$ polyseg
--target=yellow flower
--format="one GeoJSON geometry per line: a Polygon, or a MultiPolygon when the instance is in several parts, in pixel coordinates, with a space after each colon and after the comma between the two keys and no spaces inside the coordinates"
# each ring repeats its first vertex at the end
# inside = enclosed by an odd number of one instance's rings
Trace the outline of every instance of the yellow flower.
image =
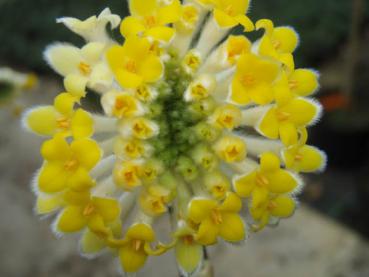
{"type": "Polygon", "coordinates": [[[203,259],[203,252],[202,245],[197,242],[195,238],[195,231],[190,228],[185,222],[181,221],[178,223],[178,227],[174,235],[177,239],[175,247],[175,253],[177,262],[182,271],[183,271],[190,275],[194,273],[200,266],[203,259]]]}
{"type": "Polygon", "coordinates": [[[121,20],[119,16],[111,13],[110,8],[106,8],[97,16],[92,16],[85,20],[80,20],[75,18],[69,17],[63,17],[57,19],[57,23],[62,23],[69,29],[73,32],[79,35],[89,42],[93,41],[104,42],[110,42],[110,38],[106,31],[106,27],[109,23],[111,29],[115,29],[119,24],[121,20]]]}
{"type": "Polygon", "coordinates": [[[249,18],[245,15],[248,10],[250,2],[249,0],[213,0],[211,1],[214,5],[214,17],[218,25],[223,28],[230,28],[240,24],[245,28],[245,31],[251,31],[254,29],[254,25],[249,18]]]}
{"type": "Polygon", "coordinates": [[[153,137],[159,133],[159,128],[155,122],[146,118],[142,117],[132,118],[134,119],[125,120],[121,121],[118,127],[121,135],[123,136],[121,137],[128,138],[133,137],[137,139],[145,140],[149,139],[153,137]]]}
{"type": "Polygon", "coordinates": [[[189,203],[188,212],[188,219],[195,224],[199,225],[198,230],[195,236],[196,241],[204,245],[210,245],[216,243],[218,236],[229,242],[238,242],[244,240],[246,235],[244,223],[238,213],[241,209],[242,205],[241,201],[238,196],[233,193],[229,192],[222,203],[218,203],[216,200],[203,198],[195,198],[189,203]]]}
{"type": "Polygon", "coordinates": [[[324,152],[313,146],[306,145],[307,137],[307,132],[305,129],[301,132],[299,141],[292,145],[283,149],[281,152],[282,158],[287,168],[293,170],[297,172],[304,172],[306,173],[320,171],[324,170],[327,162],[327,158],[324,152]]]}
{"type": "Polygon", "coordinates": [[[287,195],[283,195],[265,196],[264,192],[260,192],[253,195],[252,201],[250,207],[250,214],[257,224],[253,226],[253,231],[259,231],[262,229],[274,219],[287,218],[293,215],[296,207],[296,202],[292,197],[287,195]]]}
{"type": "Polygon", "coordinates": [[[129,161],[120,161],[118,162],[117,162],[115,167],[113,171],[114,180],[116,185],[125,189],[126,190],[130,191],[137,187],[142,185],[142,182],[139,175],[140,169],[142,165],[137,162],[129,161]]]}
{"type": "Polygon", "coordinates": [[[121,264],[125,272],[129,273],[133,272],[137,272],[140,268],[144,266],[148,256],[148,248],[150,248],[150,243],[155,240],[155,235],[152,227],[146,224],[142,223],[137,223],[129,227],[126,234],[124,241],[124,245],[119,250],[119,256],[121,264]]]}
{"type": "Polygon", "coordinates": [[[68,93],[61,93],[55,98],[53,106],[43,106],[30,110],[25,116],[25,123],[27,127],[37,134],[47,136],[52,136],[59,133],[65,136],[72,136],[77,139],[92,136],[94,129],[94,123],[91,115],[87,112],[80,108],[81,109],[74,110],[74,106],[78,99],[70,94],[68,93]]]}
{"type": "Polygon", "coordinates": [[[78,190],[82,190],[93,186],[94,182],[88,174],[100,159],[102,154],[100,149],[97,143],[90,139],[79,139],[74,141],[69,145],[61,135],[56,135],[55,137],[47,141],[42,145],[41,152],[45,162],[40,171],[38,178],[38,187],[41,192],[50,193],[56,193],[68,188],[78,190]]]}
{"type": "Polygon", "coordinates": [[[77,201],[72,201],[62,210],[55,223],[56,230],[65,233],[77,232],[87,227],[96,234],[103,237],[109,235],[109,229],[106,225],[115,221],[119,217],[120,211],[119,203],[115,199],[92,196],[88,193],[85,193],[84,197],[80,197],[77,201]]]}
{"type": "Polygon", "coordinates": [[[129,0],[130,11],[132,15],[124,18],[121,24],[121,28],[120,29],[123,36],[127,38],[134,36],[141,35],[155,39],[160,41],[169,42],[175,33],[173,29],[167,25],[177,22],[181,15],[181,6],[180,1],[176,0],[171,1],[170,4],[163,4],[163,1],[155,0],[129,0]]]}
{"type": "Polygon", "coordinates": [[[162,186],[156,185],[150,185],[150,186],[143,190],[141,192],[139,200],[140,206],[145,213],[150,216],[158,216],[166,212],[167,210],[167,203],[169,202],[170,192],[168,189],[162,186]]]}
{"type": "Polygon", "coordinates": [[[117,80],[123,88],[135,88],[148,83],[153,83],[157,81],[162,77],[163,71],[163,65],[159,57],[158,57],[150,51],[151,43],[146,39],[134,37],[128,37],[123,46],[112,46],[107,52],[107,59],[111,68],[114,73],[117,80]]]}
{"type": "Polygon", "coordinates": [[[277,63],[264,59],[253,54],[244,54],[239,60],[237,66],[237,70],[231,86],[230,99],[233,103],[240,105],[246,105],[252,102],[259,104],[267,104],[273,100],[273,83],[276,79],[280,71],[280,67],[277,63]]]}
{"type": "Polygon", "coordinates": [[[114,146],[114,153],[120,158],[124,160],[137,159],[141,158],[144,156],[149,156],[151,152],[151,147],[140,140],[132,138],[133,139],[124,139],[120,137],[116,139],[114,146]]]}
{"type": "Polygon", "coordinates": [[[276,139],[280,138],[285,145],[290,145],[296,141],[297,139],[298,130],[314,123],[320,117],[322,108],[317,102],[304,98],[295,98],[281,105],[277,104],[270,107],[258,123],[256,127],[259,132],[264,136],[271,139],[276,139]]]}
{"type": "Polygon", "coordinates": [[[60,43],[55,43],[47,48],[44,54],[45,58],[51,67],[58,73],[66,78],[69,87],[73,87],[74,91],[68,91],[79,96],[84,96],[86,86],[99,90],[103,90],[108,88],[111,86],[113,79],[113,75],[104,60],[103,57],[106,45],[102,43],[94,42],[90,42],[80,49],[72,45],[60,43]]]}
{"type": "Polygon", "coordinates": [[[192,4],[186,4],[181,6],[181,14],[179,20],[176,22],[174,24],[176,31],[180,33],[191,34],[194,30],[197,24],[200,17],[200,10],[196,5],[192,4]]]}
{"type": "Polygon", "coordinates": [[[236,136],[224,136],[218,140],[214,146],[214,149],[217,155],[224,161],[228,163],[239,162],[245,159],[247,154],[246,149],[246,143],[240,138],[236,136]]]}
{"type": "Polygon", "coordinates": [[[241,197],[250,197],[256,190],[260,190],[265,191],[276,194],[280,194],[289,193],[293,192],[297,188],[299,184],[299,180],[293,175],[289,172],[280,168],[280,163],[279,158],[275,155],[271,153],[265,153],[261,155],[260,162],[260,168],[252,171],[242,176],[235,178],[233,182],[234,189],[237,194],[241,197]]]}
{"type": "Polygon", "coordinates": [[[144,111],[143,107],[138,100],[127,92],[111,91],[105,94],[104,94],[101,100],[102,105],[106,114],[112,116],[119,118],[127,117],[131,117],[143,115],[144,111]]]}
{"type": "Polygon", "coordinates": [[[204,184],[207,189],[215,199],[221,200],[225,198],[231,187],[228,178],[223,174],[217,171],[216,171],[208,173],[204,177],[204,184]]]}
{"type": "Polygon", "coordinates": [[[235,128],[239,127],[241,123],[242,115],[241,110],[236,107],[233,105],[228,104],[219,107],[215,110],[214,114],[210,117],[210,122],[215,126],[218,128],[232,130],[235,128]]]}
{"type": "Polygon", "coordinates": [[[289,27],[277,27],[275,28],[273,23],[271,20],[263,19],[256,22],[256,30],[265,29],[265,34],[261,39],[259,43],[258,49],[258,53],[262,55],[274,58],[289,66],[290,63],[291,55],[297,47],[299,42],[299,37],[293,28],[289,27]]]}

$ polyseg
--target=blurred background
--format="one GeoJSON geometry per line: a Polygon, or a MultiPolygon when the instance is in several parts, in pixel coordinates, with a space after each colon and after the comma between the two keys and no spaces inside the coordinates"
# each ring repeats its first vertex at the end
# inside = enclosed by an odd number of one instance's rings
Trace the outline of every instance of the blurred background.
{"type": "MultiPolygon", "coordinates": [[[[325,114],[320,123],[311,129],[310,143],[326,151],[329,158],[328,168],[323,174],[306,176],[307,185],[302,198],[303,205],[294,218],[282,223],[279,228],[252,237],[244,249],[228,249],[225,245],[212,250],[216,264],[216,276],[245,276],[246,271],[250,277],[265,276],[333,276],[369,276],[369,248],[366,241],[369,237],[369,14],[369,0],[254,0],[250,17],[254,20],[270,17],[277,25],[292,25],[301,36],[301,45],[296,53],[298,67],[317,68],[321,74],[321,89],[317,95],[325,108],[325,114]]],[[[75,244],[66,239],[56,240],[49,230],[45,221],[41,222],[32,214],[33,196],[28,185],[33,173],[40,165],[38,150],[41,141],[21,130],[17,111],[12,110],[4,85],[0,85],[0,276],[118,276],[109,258],[90,262],[78,257],[75,244]]],[[[61,79],[48,68],[42,57],[44,47],[54,41],[68,41],[81,46],[83,41],[61,25],[55,23],[55,19],[62,16],[70,16],[84,19],[99,12],[107,6],[123,17],[128,12],[125,0],[88,0],[84,1],[64,0],[0,0],[0,67],[7,66],[25,72],[34,72],[41,78],[38,89],[17,96],[16,101],[20,108],[36,104],[49,104],[61,88],[61,79]]],[[[172,256],[166,256],[149,264],[139,276],[176,276],[172,256]]]]}

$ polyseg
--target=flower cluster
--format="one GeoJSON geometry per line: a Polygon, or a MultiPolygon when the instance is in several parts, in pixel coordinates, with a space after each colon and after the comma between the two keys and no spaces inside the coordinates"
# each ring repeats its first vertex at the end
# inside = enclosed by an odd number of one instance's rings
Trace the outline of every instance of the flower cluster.
{"type": "Polygon", "coordinates": [[[244,242],[249,235],[292,215],[297,205],[296,197],[303,185],[298,173],[321,171],[326,163],[325,155],[315,147],[307,145],[307,128],[318,120],[322,110],[320,105],[310,97],[318,88],[318,74],[315,70],[295,68],[293,54],[300,39],[291,27],[275,27],[271,20],[263,19],[254,23],[246,15],[250,4],[248,0],[197,0],[181,2],[177,0],[129,0],[130,15],[122,20],[106,8],[101,14],[82,21],[74,18],[62,18],[57,20],[85,39],[87,44],[81,48],[65,43],[55,43],[46,49],[45,58],[51,67],[64,77],[65,91],[56,97],[53,105],[34,108],[25,113],[24,122],[27,128],[40,135],[51,137],[42,145],[41,152],[44,162],[35,179],[34,186],[37,197],[36,212],[40,215],[57,215],[52,228],[59,234],[81,232],[80,249],[83,255],[94,256],[106,250],[119,257],[123,271],[129,273],[138,271],[149,257],[162,254],[174,248],[179,267],[187,276],[197,271],[203,259],[203,247],[215,244],[220,239],[232,243],[244,242]],[[81,105],[88,88],[101,95],[101,104],[104,115],[87,112],[81,105]],[[242,26],[244,32],[259,30],[260,37],[254,44],[244,35],[228,35],[235,26],[242,26]],[[155,224],[160,217],[172,223],[172,231],[167,234],[155,234],[155,224]],[[119,27],[124,40],[123,45],[111,39],[106,31],[108,26],[113,29],[119,27]]]}

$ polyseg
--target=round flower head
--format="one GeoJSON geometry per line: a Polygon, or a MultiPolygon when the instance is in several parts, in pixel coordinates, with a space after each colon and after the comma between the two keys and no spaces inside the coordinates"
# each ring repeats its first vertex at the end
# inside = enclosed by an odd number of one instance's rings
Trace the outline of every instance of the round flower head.
{"type": "Polygon", "coordinates": [[[52,67],[64,77],[65,91],[55,98],[54,105],[34,108],[25,113],[24,124],[38,135],[52,137],[42,145],[41,154],[45,160],[34,182],[37,197],[36,212],[41,215],[56,214],[53,229],[59,234],[81,232],[80,249],[83,255],[90,257],[107,252],[118,258],[123,271],[130,274],[139,271],[150,256],[157,256],[173,249],[181,272],[188,276],[199,270],[205,257],[203,249],[222,240],[234,244],[243,242],[252,234],[293,214],[297,206],[296,197],[304,185],[298,173],[321,171],[325,166],[326,158],[323,152],[306,144],[308,139],[307,128],[317,122],[321,114],[321,105],[310,97],[318,88],[318,76],[314,70],[295,68],[293,53],[298,44],[298,36],[291,27],[276,27],[269,19],[258,20],[255,27],[265,31],[258,41],[252,42],[244,35],[229,35],[232,28],[242,25],[246,32],[254,31],[254,24],[246,15],[250,4],[248,0],[194,0],[181,2],[177,0],[129,0],[130,15],[121,21],[107,9],[101,14],[83,21],[70,18],[58,19],[71,30],[85,38],[87,44],[80,48],[67,44],[54,44],[46,49],[45,56],[52,67]],[[95,114],[85,111],[81,104],[88,88],[100,94],[101,114],[95,114]],[[123,44],[113,41],[104,30],[108,23],[114,28],[119,27],[125,39],[123,44]],[[160,218],[170,219],[171,232],[157,236],[156,229],[160,218]]]}

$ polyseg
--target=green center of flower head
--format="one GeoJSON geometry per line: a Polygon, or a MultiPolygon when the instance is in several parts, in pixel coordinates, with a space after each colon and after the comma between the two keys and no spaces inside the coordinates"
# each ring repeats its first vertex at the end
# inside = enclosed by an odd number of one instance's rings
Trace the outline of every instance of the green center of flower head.
{"type": "Polygon", "coordinates": [[[177,58],[176,54],[172,54],[171,58],[166,64],[165,76],[159,87],[159,98],[151,105],[152,117],[159,125],[160,133],[151,142],[155,149],[155,156],[165,164],[169,168],[177,167],[177,169],[186,175],[195,175],[197,171],[194,163],[189,155],[194,147],[201,141],[201,137],[206,136],[206,125],[205,127],[203,121],[214,109],[212,97],[208,97],[204,100],[193,102],[186,102],[184,98],[184,94],[192,80],[192,77],[184,71],[179,59],[177,58]]]}

